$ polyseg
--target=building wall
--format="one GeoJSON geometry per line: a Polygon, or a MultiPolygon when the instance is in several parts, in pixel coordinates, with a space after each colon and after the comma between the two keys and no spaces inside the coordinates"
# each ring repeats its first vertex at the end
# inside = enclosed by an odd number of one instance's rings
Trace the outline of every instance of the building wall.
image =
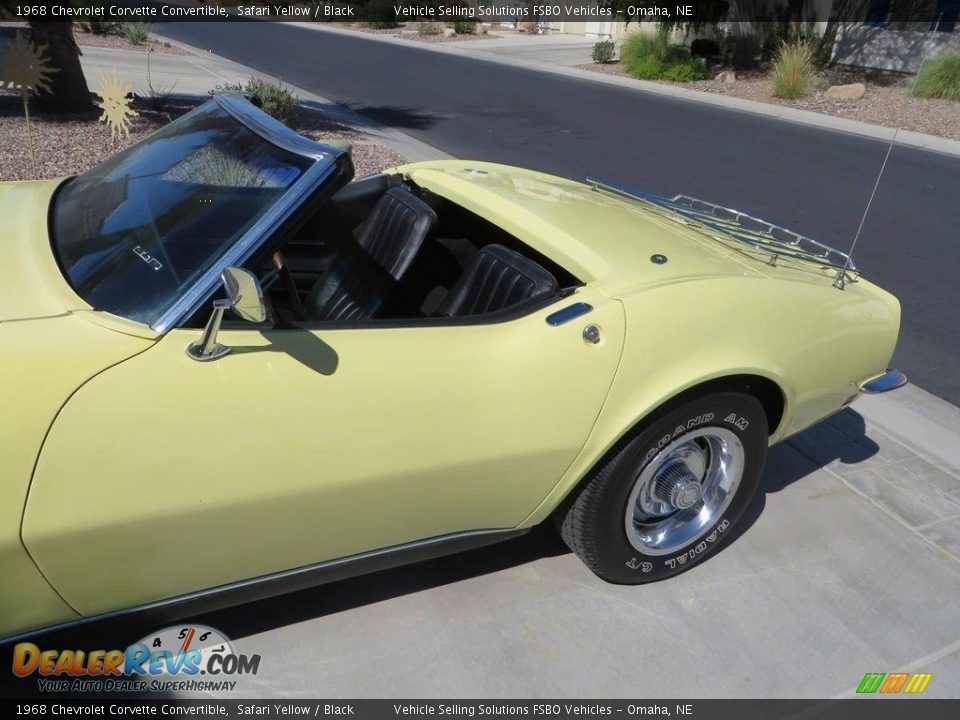
{"type": "Polygon", "coordinates": [[[845,24],[840,27],[831,59],[838,64],[908,73],[917,72],[924,59],[935,56],[947,50],[960,51],[960,34],[941,32],[921,32],[855,24],[845,24]]]}

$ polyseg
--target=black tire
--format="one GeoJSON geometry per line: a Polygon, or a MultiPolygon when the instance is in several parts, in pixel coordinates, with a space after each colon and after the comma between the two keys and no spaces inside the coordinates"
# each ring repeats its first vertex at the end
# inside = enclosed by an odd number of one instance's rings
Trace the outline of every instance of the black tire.
{"type": "Polygon", "coordinates": [[[691,400],[650,422],[595,469],[587,483],[558,509],[554,517],[564,541],[595,574],[608,581],[621,584],[640,584],[668,578],[690,569],[711,555],[729,535],[758,488],[765,461],[768,442],[768,425],[763,407],[755,398],[740,393],[726,392],[691,400]],[[721,428],[734,434],[743,447],[743,468],[739,485],[725,509],[690,542],[665,554],[645,553],[631,543],[626,527],[627,504],[637,477],[673,437],[682,437],[681,429],[703,429],[712,427],[721,428]]]}

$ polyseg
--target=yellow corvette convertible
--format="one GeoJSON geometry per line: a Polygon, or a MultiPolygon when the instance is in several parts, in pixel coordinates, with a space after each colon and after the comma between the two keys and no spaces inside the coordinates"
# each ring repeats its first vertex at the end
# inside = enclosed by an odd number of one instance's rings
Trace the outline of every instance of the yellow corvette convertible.
{"type": "Polygon", "coordinates": [[[489,163],[458,161],[416,163],[351,182],[350,152],[301,138],[238,96],[222,94],[84,175],[64,180],[0,184],[0,638],[145,607],[181,614],[509,538],[551,518],[588,568],[613,583],[643,583],[673,576],[703,561],[725,541],[758,486],[768,446],[832,414],[862,393],[891,389],[906,380],[887,366],[898,336],[898,300],[862,277],[847,256],[814,241],[731,210],[681,196],[668,199],[595,182],[583,183],[489,163]]]}

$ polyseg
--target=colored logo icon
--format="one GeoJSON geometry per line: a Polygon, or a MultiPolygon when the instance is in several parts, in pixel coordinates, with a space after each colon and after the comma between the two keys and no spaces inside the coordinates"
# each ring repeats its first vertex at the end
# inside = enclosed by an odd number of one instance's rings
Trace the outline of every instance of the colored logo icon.
{"type": "Polygon", "coordinates": [[[933,677],[932,673],[913,673],[899,672],[897,673],[866,673],[855,691],[859,694],[866,694],[883,693],[887,694],[906,693],[918,694],[924,692],[933,677]]]}

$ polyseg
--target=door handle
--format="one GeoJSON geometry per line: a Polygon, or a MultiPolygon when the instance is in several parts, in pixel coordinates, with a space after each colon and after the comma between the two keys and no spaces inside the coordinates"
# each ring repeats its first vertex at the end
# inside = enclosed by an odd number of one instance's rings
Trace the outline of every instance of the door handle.
{"type": "Polygon", "coordinates": [[[559,326],[588,313],[592,311],[592,306],[584,302],[577,302],[553,313],[546,317],[546,322],[552,326],[559,326]]]}

